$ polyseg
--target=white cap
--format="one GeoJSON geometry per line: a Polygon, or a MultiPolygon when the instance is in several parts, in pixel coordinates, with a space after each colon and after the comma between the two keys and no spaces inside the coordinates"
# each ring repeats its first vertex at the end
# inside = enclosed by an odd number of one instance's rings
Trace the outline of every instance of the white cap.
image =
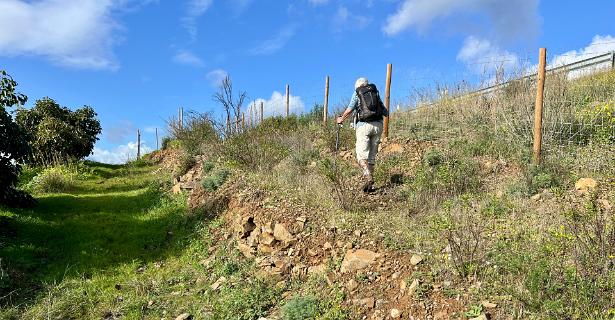
{"type": "Polygon", "coordinates": [[[361,77],[357,79],[355,83],[355,90],[362,86],[368,85],[368,79],[363,77],[361,77]]]}

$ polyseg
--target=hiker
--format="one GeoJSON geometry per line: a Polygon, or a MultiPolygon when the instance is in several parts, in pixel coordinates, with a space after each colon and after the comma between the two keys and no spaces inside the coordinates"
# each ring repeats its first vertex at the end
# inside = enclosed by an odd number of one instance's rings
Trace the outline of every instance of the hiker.
{"type": "Polygon", "coordinates": [[[363,172],[363,184],[362,188],[364,192],[372,191],[374,182],[373,175],[375,163],[383,127],[383,117],[388,115],[388,111],[384,106],[375,85],[369,83],[367,78],[360,77],[355,83],[355,91],[348,106],[342,115],[337,118],[337,124],[342,124],[351,113],[356,112],[354,117],[356,136],[356,154],[358,162],[363,172]]]}

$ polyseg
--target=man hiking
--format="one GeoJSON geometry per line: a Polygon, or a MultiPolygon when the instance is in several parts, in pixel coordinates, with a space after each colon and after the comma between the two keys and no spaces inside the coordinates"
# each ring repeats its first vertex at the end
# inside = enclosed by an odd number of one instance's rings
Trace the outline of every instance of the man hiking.
{"type": "Polygon", "coordinates": [[[348,106],[342,115],[337,118],[337,124],[342,124],[351,113],[355,112],[355,118],[354,116],[356,136],[356,156],[363,173],[363,180],[362,191],[367,192],[372,191],[374,182],[373,175],[375,163],[383,127],[383,117],[388,116],[388,111],[383,104],[378,91],[374,84],[370,84],[366,78],[360,77],[355,83],[355,91],[348,106]]]}

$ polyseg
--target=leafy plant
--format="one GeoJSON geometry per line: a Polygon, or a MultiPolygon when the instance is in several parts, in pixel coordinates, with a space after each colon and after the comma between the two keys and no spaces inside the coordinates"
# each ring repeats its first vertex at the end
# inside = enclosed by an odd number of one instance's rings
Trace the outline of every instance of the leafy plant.
{"type": "Polygon", "coordinates": [[[319,300],[314,296],[295,296],[290,300],[283,306],[281,311],[283,320],[300,320],[315,319],[319,314],[319,300]]]}
{"type": "Polygon", "coordinates": [[[71,160],[79,160],[91,154],[95,144],[102,129],[96,113],[93,108],[86,106],[73,111],[65,107],[61,107],[57,102],[49,98],[38,99],[32,109],[17,109],[16,122],[25,130],[32,149],[28,159],[32,163],[40,165],[50,165],[71,160]]]}
{"type": "Polygon", "coordinates": [[[0,70],[0,204],[15,206],[28,206],[34,204],[34,199],[23,192],[15,189],[15,185],[21,172],[21,166],[30,152],[30,148],[27,139],[26,132],[16,123],[6,109],[19,105],[23,105],[27,101],[27,97],[20,93],[16,92],[17,83],[4,71],[0,70]]]}
{"type": "Polygon", "coordinates": [[[202,185],[204,189],[210,192],[216,191],[218,188],[224,184],[230,175],[230,171],[226,169],[220,169],[211,175],[202,179],[202,185]]]}
{"type": "Polygon", "coordinates": [[[27,189],[39,193],[50,193],[69,192],[74,185],[74,182],[77,176],[77,172],[65,165],[58,165],[53,167],[48,167],[35,176],[26,186],[27,189]]]}

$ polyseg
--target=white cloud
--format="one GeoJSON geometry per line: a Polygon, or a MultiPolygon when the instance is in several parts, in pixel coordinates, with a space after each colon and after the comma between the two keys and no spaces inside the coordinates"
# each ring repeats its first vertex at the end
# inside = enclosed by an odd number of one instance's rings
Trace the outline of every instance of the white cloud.
{"type": "Polygon", "coordinates": [[[312,5],[316,6],[320,5],[324,5],[330,2],[328,1],[330,0],[308,0],[308,2],[312,5]]]}
{"type": "Polygon", "coordinates": [[[555,56],[549,64],[553,66],[558,66],[568,64],[602,54],[608,52],[615,51],[615,37],[610,35],[595,35],[588,46],[579,50],[572,50],[562,54],[555,56]]]}
{"type": "Polygon", "coordinates": [[[282,49],[295,34],[295,26],[287,26],[281,30],[277,35],[270,39],[266,40],[259,45],[250,50],[250,53],[256,55],[267,55],[272,54],[282,49]]]}
{"type": "Polygon", "coordinates": [[[181,50],[173,57],[173,61],[177,63],[190,66],[201,67],[205,64],[204,63],[201,58],[200,58],[193,53],[189,51],[185,50],[181,50]]]}
{"type": "Polygon", "coordinates": [[[220,69],[216,69],[209,72],[206,76],[207,79],[213,87],[219,87],[224,79],[228,76],[228,72],[224,70],[220,69]]]}
{"type": "Polygon", "coordinates": [[[494,34],[505,39],[517,37],[521,35],[536,34],[539,26],[538,6],[539,0],[508,0],[504,1],[484,0],[404,0],[396,12],[388,16],[385,24],[382,29],[385,34],[393,36],[413,27],[421,31],[425,30],[436,20],[454,16],[457,20],[464,24],[457,29],[464,29],[470,20],[463,20],[463,18],[473,15],[485,16],[493,28],[486,28],[492,30],[494,34]]]}
{"type": "Polygon", "coordinates": [[[492,73],[502,67],[505,71],[512,71],[519,66],[519,60],[516,55],[500,48],[492,43],[488,40],[470,36],[465,39],[464,44],[457,56],[457,60],[463,62],[471,70],[477,73],[492,73]]]}
{"type": "Polygon", "coordinates": [[[59,65],[87,69],[117,69],[119,65],[113,53],[113,46],[120,40],[118,34],[121,29],[120,24],[112,17],[113,10],[120,10],[134,1],[128,0],[84,0],[80,1],[66,0],[45,0],[35,1],[13,0],[1,0],[0,5],[0,56],[14,56],[27,55],[42,56],[59,65]]]}
{"type": "MultiPolygon", "coordinates": [[[[267,100],[262,98],[259,98],[249,103],[248,106],[254,105],[260,113],[260,103],[263,102],[264,115],[265,117],[274,116],[282,116],[286,114],[286,99],[285,95],[275,90],[272,94],[271,98],[267,100]]],[[[294,96],[290,93],[289,102],[289,107],[290,113],[300,114],[304,112],[305,106],[300,96],[294,96]]]]}
{"type": "Polygon", "coordinates": [[[368,26],[372,22],[372,18],[355,14],[351,12],[344,6],[339,6],[333,21],[336,31],[341,31],[345,29],[362,29],[368,26]]]}
{"type": "MultiPolygon", "coordinates": [[[[121,145],[112,150],[108,150],[95,147],[92,155],[88,157],[88,159],[99,162],[113,164],[120,164],[125,163],[128,161],[136,159],[137,151],[137,142],[130,142],[124,145],[121,145]]],[[[142,140],[141,143],[141,155],[154,151],[151,147],[147,146],[146,142],[142,140]]]]}
{"type": "Polygon", "coordinates": [[[187,7],[186,14],[181,20],[184,27],[188,32],[192,41],[196,40],[198,34],[197,25],[197,21],[209,8],[212,4],[213,0],[190,0],[187,7]]]}

